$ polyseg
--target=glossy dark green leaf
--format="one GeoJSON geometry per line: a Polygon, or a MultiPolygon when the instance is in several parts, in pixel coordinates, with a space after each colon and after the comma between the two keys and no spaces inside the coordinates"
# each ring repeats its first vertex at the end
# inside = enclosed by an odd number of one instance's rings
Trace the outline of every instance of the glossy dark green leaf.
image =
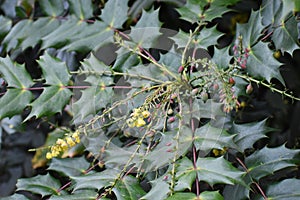
{"type": "Polygon", "coordinates": [[[3,95],[0,99],[0,119],[2,119],[6,117],[11,117],[17,114],[18,114],[22,113],[23,109],[29,104],[33,97],[31,92],[26,90],[18,89],[8,89],[4,96],[3,95]]]}
{"type": "Polygon", "coordinates": [[[130,68],[135,66],[142,62],[141,61],[141,60],[137,55],[122,48],[121,48],[115,53],[117,53],[117,57],[115,62],[112,68],[115,71],[119,71],[123,72],[130,68]]]}
{"type": "Polygon", "coordinates": [[[264,79],[270,82],[272,78],[276,78],[278,80],[284,85],[284,81],[280,73],[280,63],[273,57],[273,53],[272,52],[268,47],[266,43],[259,42],[253,47],[251,49],[249,53],[250,55],[247,61],[247,72],[251,75],[255,77],[264,79]]]}
{"type": "Polygon", "coordinates": [[[78,176],[84,174],[85,170],[87,170],[90,164],[88,163],[84,157],[78,157],[74,158],[66,158],[62,159],[56,158],[52,159],[49,168],[48,166],[48,170],[56,171],[61,173],[67,176],[78,176]]]}
{"type": "Polygon", "coordinates": [[[20,194],[14,193],[13,195],[5,197],[0,197],[0,200],[30,200],[25,196],[20,194]]]}
{"type": "Polygon", "coordinates": [[[93,16],[93,12],[92,1],[80,0],[68,0],[70,7],[70,12],[75,15],[75,16],[81,20],[88,19],[92,17],[93,16]]]}
{"type": "Polygon", "coordinates": [[[102,108],[106,107],[107,104],[111,102],[112,96],[114,93],[112,87],[108,87],[113,84],[113,78],[106,76],[101,76],[104,74],[111,74],[110,67],[106,66],[103,62],[100,61],[92,54],[90,58],[86,59],[82,62],[82,70],[87,73],[85,81],[91,84],[87,89],[83,89],[80,99],[73,104],[74,120],[82,120],[86,117],[90,115],[94,115],[102,108]]]}
{"type": "Polygon", "coordinates": [[[118,200],[138,200],[146,193],[142,188],[137,179],[131,176],[127,176],[118,181],[118,182],[113,190],[113,191],[116,196],[118,200]]]}
{"type": "Polygon", "coordinates": [[[216,191],[204,191],[197,197],[195,193],[186,192],[186,193],[181,192],[177,193],[176,193],[165,200],[195,200],[199,199],[204,200],[222,200],[224,199],[220,193],[216,191]]]}
{"type": "Polygon", "coordinates": [[[266,120],[262,120],[264,121],[250,123],[242,124],[233,124],[232,131],[236,136],[234,139],[234,141],[239,147],[243,152],[245,149],[252,148],[254,143],[260,139],[263,138],[267,137],[265,134],[273,130],[273,129],[267,127],[266,124],[266,120]]]}
{"type": "Polygon", "coordinates": [[[300,180],[298,179],[292,178],[294,179],[286,179],[278,183],[274,183],[267,188],[266,193],[268,199],[277,200],[298,200],[300,197],[299,184],[300,186],[300,180]]]}
{"type": "MultiPolygon", "coordinates": [[[[192,47],[198,48],[202,48],[207,49],[208,46],[216,45],[217,43],[218,38],[222,36],[222,33],[218,32],[215,25],[213,28],[205,28],[201,30],[199,35],[196,37],[194,37],[192,43],[191,42],[192,47]]],[[[173,39],[178,48],[184,48],[187,44],[189,40],[190,36],[190,34],[188,33],[186,33],[180,30],[176,36],[171,37],[172,41],[173,39]]]]}
{"type": "Polygon", "coordinates": [[[261,35],[262,30],[263,32],[264,27],[262,24],[262,19],[261,15],[259,11],[252,11],[251,15],[247,23],[243,24],[237,24],[236,31],[236,37],[242,37],[244,48],[250,48],[251,46],[252,45],[257,42],[258,39],[261,35]]]}
{"type": "Polygon", "coordinates": [[[0,16],[0,42],[4,36],[10,31],[12,25],[12,21],[9,19],[3,16],[0,16]]]}
{"type": "Polygon", "coordinates": [[[159,45],[157,43],[158,37],[162,34],[159,32],[161,23],[159,20],[158,13],[159,15],[159,9],[156,10],[151,10],[148,12],[144,11],[142,12],[142,16],[135,26],[131,28],[131,30],[129,36],[131,37],[132,41],[127,43],[130,43],[128,44],[134,43],[135,46],[139,46],[145,48],[154,48],[159,45]]]}
{"type": "Polygon", "coordinates": [[[127,0],[114,0],[112,1],[108,1],[105,5],[104,9],[102,11],[102,15],[101,13],[100,17],[109,27],[118,28],[122,28],[123,23],[127,20],[127,12],[128,8],[127,4],[127,0]]]}
{"type": "Polygon", "coordinates": [[[243,183],[242,178],[245,172],[241,172],[231,165],[231,163],[226,160],[222,157],[214,158],[209,157],[203,158],[198,158],[196,165],[197,167],[198,168],[194,169],[193,162],[187,158],[185,157],[179,161],[178,171],[176,175],[178,176],[178,179],[185,178],[190,175],[193,174],[197,174],[199,181],[204,181],[211,185],[212,186],[217,183],[232,184],[243,183]]]}
{"type": "MultiPolygon", "coordinates": [[[[92,190],[78,190],[78,192],[76,191],[72,194],[56,196],[51,196],[49,200],[94,200],[98,197],[98,193],[92,190]]],[[[108,200],[110,199],[104,198],[99,198],[99,200],[108,200]]]]}
{"type": "Polygon", "coordinates": [[[200,1],[196,0],[187,0],[186,4],[183,6],[177,9],[181,16],[181,18],[192,23],[194,23],[203,19],[209,21],[214,20],[212,19],[220,17],[225,13],[230,11],[232,10],[226,7],[232,5],[233,5],[240,1],[241,0],[232,0],[228,1],[218,0],[211,1],[207,0],[200,1]]]}
{"type": "Polygon", "coordinates": [[[170,132],[166,132],[162,134],[162,137],[159,144],[150,152],[144,157],[145,160],[143,164],[143,168],[147,171],[154,171],[164,166],[167,166],[167,164],[171,163],[173,158],[174,158],[175,154],[179,157],[185,154],[191,146],[193,141],[193,137],[191,129],[186,126],[184,126],[179,130],[170,132]],[[179,131],[180,137],[177,151],[175,151],[176,142],[175,138],[174,138],[177,133],[177,131],[179,131]]]}
{"type": "Polygon", "coordinates": [[[42,68],[43,74],[44,77],[46,81],[45,83],[49,85],[66,86],[68,83],[71,76],[70,75],[68,71],[68,69],[65,63],[61,61],[56,58],[52,57],[47,53],[46,53],[37,61],[41,68],[42,68]]]}
{"type": "Polygon", "coordinates": [[[98,190],[104,187],[108,186],[113,182],[116,177],[118,173],[118,171],[114,170],[106,170],[104,171],[95,173],[91,173],[83,176],[72,177],[72,179],[75,183],[74,187],[74,191],[80,190],[83,189],[96,189],[98,190]]]}
{"type": "Polygon", "coordinates": [[[48,195],[57,195],[61,194],[57,191],[61,186],[60,182],[59,180],[54,178],[48,174],[46,175],[40,175],[30,178],[25,178],[19,179],[16,186],[17,186],[17,191],[25,190],[33,193],[42,195],[42,197],[48,195]]]}
{"type": "Polygon", "coordinates": [[[0,58],[0,72],[3,76],[3,77],[6,81],[9,87],[13,87],[21,89],[24,88],[28,88],[32,86],[33,84],[33,82],[29,74],[26,70],[24,66],[25,65],[20,65],[16,63],[13,63],[13,62],[8,55],[7,57],[3,58],[0,58]]]}
{"type": "Polygon", "coordinates": [[[168,196],[169,191],[170,193],[170,189],[168,181],[170,181],[170,175],[168,174],[169,175],[164,175],[160,177],[159,178],[152,181],[150,181],[151,186],[152,186],[150,191],[144,196],[140,199],[143,200],[154,200],[152,199],[161,200],[165,200],[168,196]]]}
{"type": "Polygon", "coordinates": [[[288,167],[295,167],[295,161],[294,157],[300,152],[300,150],[296,150],[288,149],[283,145],[275,148],[271,148],[265,147],[260,150],[255,152],[251,155],[245,159],[245,163],[248,169],[249,173],[253,179],[258,180],[263,177],[272,174],[277,171],[288,167]]]}
{"type": "Polygon", "coordinates": [[[63,107],[67,104],[71,97],[72,93],[69,89],[54,85],[55,86],[45,87],[45,88],[41,95],[33,102],[30,105],[32,108],[30,113],[25,120],[25,121],[29,119],[34,116],[38,118],[44,116],[50,116],[57,113],[61,113],[63,109],[63,107]]]}
{"type": "Polygon", "coordinates": [[[227,47],[220,49],[219,49],[215,47],[214,50],[214,54],[212,59],[213,61],[219,68],[224,69],[228,68],[229,63],[232,58],[233,57],[229,55],[229,48],[231,47],[227,47]],[[221,58],[223,59],[220,59],[221,58]]]}
{"type": "Polygon", "coordinates": [[[284,23],[282,21],[282,25],[274,30],[274,32],[272,36],[272,39],[275,45],[276,49],[278,49],[282,51],[285,51],[292,55],[294,50],[298,49],[299,47],[298,37],[299,33],[297,28],[297,23],[298,23],[294,17],[292,17],[284,23]]]}
{"type": "Polygon", "coordinates": [[[212,150],[213,148],[218,149],[222,149],[225,147],[229,147],[237,149],[237,145],[233,142],[233,138],[236,136],[228,134],[224,128],[218,128],[214,127],[209,124],[207,124],[203,126],[197,129],[196,128],[194,139],[194,144],[197,150],[208,151],[212,150]]]}
{"type": "Polygon", "coordinates": [[[44,13],[49,16],[55,17],[59,16],[63,14],[64,10],[63,0],[40,0],[39,3],[44,13]]]}

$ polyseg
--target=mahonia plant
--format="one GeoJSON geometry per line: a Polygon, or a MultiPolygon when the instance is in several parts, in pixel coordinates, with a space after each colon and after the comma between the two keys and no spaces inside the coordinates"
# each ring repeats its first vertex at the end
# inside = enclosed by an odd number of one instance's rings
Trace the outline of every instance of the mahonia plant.
{"type": "MultiPolygon", "coordinates": [[[[33,122],[49,123],[53,129],[48,135],[44,146],[34,149],[33,165],[37,168],[47,166],[46,173],[33,177],[19,179],[16,185],[16,193],[3,199],[114,199],[122,200],[147,199],[205,199],[296,199],[300,194],[297,188],[300,182],[295,174],[299,173],[299,150],[296,146],[292,149],[284,145],[269,146],[264,140],[276,129],[269,128],[267,119],[258,118],[250,122],[239,123],[236,117],[243,114],[246,102],[260,95],[260,87],[279,94],[282,98],[298,101],[298,97],[285,88],[285,83],[279,69],[281,64],[278,60],[284,53],[293,56],[299,46],[298,14],[299,6],[296,0],[289,2],[282,0],[255,2],[259,8],[250,11],[244,23],[232,22],[233,29],[226,44],[221,49],[220,40],[224,39],[220,26],[232,11],[240,12],[239,6],[244,6],[246,1],[238,0],[225,1],[221,0],[149,1],[140,0],[130,1],[123,0],[93,1],[79,0],[31,1],[21,0],[13,9],[18,11],[13,17],[4,10],[8,3],[0,3],[2,9],[0,37],[1,47],[0,72],[4,81],[4,91],[0,99],[0,119],[21,115],[25,126],[33,122]],[[20,64],[20,56],[31,50],[36,54],[31,64],[20,64]],[[57,115],[73,117],[63,126],[57,119],[57,115]],[[182,22],[185,26],[173,27],[174,23],[182,22]],[[30,68],[40,71],[35,75],[30,68]]],[[[244,16],[236,12],[235,16],[244,16]]]]}

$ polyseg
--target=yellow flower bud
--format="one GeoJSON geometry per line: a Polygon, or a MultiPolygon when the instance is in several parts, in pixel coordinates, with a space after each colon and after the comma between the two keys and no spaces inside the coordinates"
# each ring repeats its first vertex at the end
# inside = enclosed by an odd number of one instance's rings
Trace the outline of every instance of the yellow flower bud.
{"type": "Polygon", "coordinates": [[[148,111],[143,111],[142,114],[143,118],[146,118],[150,116],[150,112],[148,111]]]}
{"type": "Polygon", "coordinates": [[[46,157],[48,159],[52,159],[52,154],[49,152],[47,152],[46,157]]]}
{"type": "Polygon", "coordinates": [[[71,137],[67,137],[66,140],[67,143],[70,147],[75,146],[76,143],[75,143],[71,137]]]}
{"type": "Polygon", "coordinates": [[[142,118],[138,118],[136,123],[136,127],[140,127],[145,125],[146,123],[142,118]]]}

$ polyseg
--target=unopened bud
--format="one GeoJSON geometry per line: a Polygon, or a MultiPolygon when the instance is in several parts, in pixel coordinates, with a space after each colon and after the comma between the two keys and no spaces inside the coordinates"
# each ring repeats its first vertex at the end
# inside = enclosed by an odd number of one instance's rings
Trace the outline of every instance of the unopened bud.
{"type": "Polygon", "coordinates": [[[247,85],[246,90],[246,94],[251,94],[253,92],[253,88],[251,84],[251,83],[247,85]]]}
{"type": "Polygon", "coordinates": [[[175,117],[170,117],[167,122],[169,123],[173,123],[175,121],[175,117]]]}
{"type": "Polygon", "coordinates": [[[183,65],[182,67],[181,65],[178,69],[178,73],[182,73],[182,72],[184,69],[183,65]]]}

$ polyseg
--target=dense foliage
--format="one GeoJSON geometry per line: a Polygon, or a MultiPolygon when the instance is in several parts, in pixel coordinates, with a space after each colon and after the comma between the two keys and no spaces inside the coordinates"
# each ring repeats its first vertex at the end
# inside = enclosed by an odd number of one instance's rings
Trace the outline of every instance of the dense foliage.
{"type": "Polygon", "coordinates": [[[9,1],[0,1],[1,14],[0,19],[0,72],[3,92],[0,97],[1,139],[3,145],[1,160],[4,166],[13,166],[14,156],[3,153],[8,147],[5,138],[20,133],[39,141],[31,130],[38,129],[46,138],[42,143],[33,143],[25,150],[35,154],[32,160],[33,167],[39,172],[36,176],[17,179],[15,194],[1,199],[116,199],[120,200],[145,199],[201,199],[205,200],[237,199],[299,199],[299,146],[296,127],[288,133],[282,132],[284,115],[297,120],[297,116],[285,111],[297,108],[298,75],[292,67],[299,55],[298,1],[280,0],[245,1],[239,0],[166,0],[162,1],[146,0],[92,0],[35,0],[9,1]]]}

